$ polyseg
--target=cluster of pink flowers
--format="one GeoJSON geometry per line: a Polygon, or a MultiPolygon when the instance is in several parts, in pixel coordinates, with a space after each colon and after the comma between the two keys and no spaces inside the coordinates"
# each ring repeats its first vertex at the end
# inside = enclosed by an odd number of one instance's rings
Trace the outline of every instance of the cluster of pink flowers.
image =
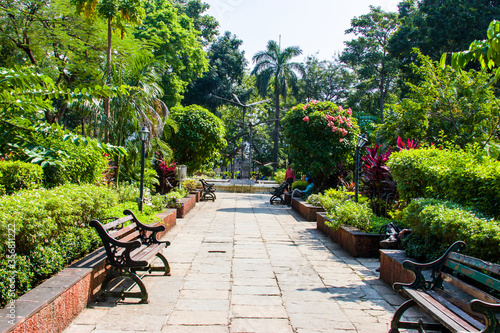
{"type": "MultiPolygon", "coordinates": [[[[329,121],[328,122],[327,126],[331,128],[333,133],[338,132],[344,137],[349,133],[348,129],[341,127],[344,123],[346,127],[349,128],[353,126],[350,118],[339,114],[339,115],[334,116],[327,114],[325,118],[329,121]]],[[[346,112],[348,116],[352,116],[352,110],[349,108],[346,112]]],[[[341,113],[345,110],[340,106],[339,106],[337,111],[341,113]]],[[[339,142],[343,142],[344,139],[340,137],[339,142]]]]}

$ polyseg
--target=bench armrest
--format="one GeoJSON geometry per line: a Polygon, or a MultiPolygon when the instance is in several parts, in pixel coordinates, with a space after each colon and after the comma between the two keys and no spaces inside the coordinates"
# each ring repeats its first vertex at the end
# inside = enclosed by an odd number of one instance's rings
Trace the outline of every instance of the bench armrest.
{"type": "Polygon", "coordinates": [[[96,220],[92,220],[88,225],[95,228],[99,235],[101,239],[106,250],[109,263],[114,266],[119,267],[125,266],[126,267],[142,267],[148,265],[147,261],[137,261],[133,260],[130,256],[131,251],[141,246],[141,242],[137,240],[132,241],[128,242],[124,242],[116,239],[109,235],[100,222],[96,220]]]}
{"type": "Polygon", "coordinates": [[[415,274],[415,279],[412,283],[408,284],[402,283],[394,283],[393,288],[394,290],[398,291],[405,287],[413,289],[422,289],[427,290],[432,288],[438,283],[440,278],[438,273],[451,252],[457,252],[463,250],[466,245],[464,241],[458,241],[453,243],[441,257],[434,261],[429,263],[417,263],[409,260],[403,261],[403,267],[411,271],[415,274]],[[430,281],[425,278],[422,272],[432,270],[431,276],[432,280],[430,281]]]}
{"type": "Polygon", "coordinates": [[[167,241],[159,241],[157,238],[157,233],[165,230],[165,226],[162,225],[158,226],[152,226],[141,223],[135,216],[132,211],[128,210],[124,210],[124,215],[131,215],[136,225],[139,232],[142,243],[147,245],[165,243],[167,247],[171,243],[167,241]],[[148,237],[147,232],[152,232],[148,237]]]}
{"type": "Polygon", "coordinates": [[[497,331],[499,327],[500,329],[500,324],[497,319],[496,314],[500,313],[500,304],[488,303],[477,299],[475,299],[470,302],[470,307],[472,311],[479,313],[483,315],[485,319],[485,327],[483,332],[487,332],[492,331],[493,328],[497,328],[493,331],[497,331]]]}

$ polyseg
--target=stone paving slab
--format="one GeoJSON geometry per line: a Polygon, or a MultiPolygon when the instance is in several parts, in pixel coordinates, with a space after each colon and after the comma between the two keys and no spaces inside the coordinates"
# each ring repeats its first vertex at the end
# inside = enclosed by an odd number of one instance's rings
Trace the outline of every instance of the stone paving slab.
{"type": "MultiPolygon", "coordinates": [[[[171,276],[145,276],[143,280],[149,293],[149,304],[138,304],[136,299],[114,300],[93,303],[66,329],[65,333],[133,332],[222,333],[252,332],[261,333],[366,332],[370,333],[387,332],[392,315],[403,299],[379,279],[376,270],[380,263],[375,259],[359,259],[351,257],[330,239],[317,230],[315,222],[308,222],[285,205],[269,205],[269,194],[218,193],[216,202],[200,202],[184,219],[178,219],[177,224],[163,239],[171,241],[171,246],[163,251],[171,266],[171,276]]],[[[408,311],[408,317],[421,315],[415,311],[408,311]]]]}

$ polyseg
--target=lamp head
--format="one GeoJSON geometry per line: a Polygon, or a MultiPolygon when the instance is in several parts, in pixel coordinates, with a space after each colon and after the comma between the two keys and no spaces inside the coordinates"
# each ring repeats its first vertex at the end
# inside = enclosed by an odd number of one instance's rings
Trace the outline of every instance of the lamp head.
{"type": "Polygon", "coordinates": [[[361,134],[358,138],[356,146],[358,148],[362,148],[368,141],[367,135],[365,134],[361,134]]]}
{"type": "Polygon", "coordinates": [[[141,129],[140,132],[140,137],[143,142],[146,142],[148,140],[150,131],[149,130],[147,127],[147,126],[144,125],[141,129]]]}

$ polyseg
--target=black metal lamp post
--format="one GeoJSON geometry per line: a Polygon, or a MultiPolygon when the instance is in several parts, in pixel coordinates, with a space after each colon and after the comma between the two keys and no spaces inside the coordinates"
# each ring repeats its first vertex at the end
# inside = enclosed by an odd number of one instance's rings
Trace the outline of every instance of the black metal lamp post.
{"type": "Polygon", "coordinates": [[[143,211],[144,195],[144,180],[145,158],[145,153],[146,147],[145,145],[149,137],[149,133],[150,133],[147,127],[148,126],[143,126],[140,131],[140,138],[142,142],[141,157],[141,176],[140,187],[139,210],[142,214],[143,211]]]}
{"type": "Polygon", "coordinates": [[[358,202],[359,188],[359,177],[360,157],[360,150],[368,141],[366,134],[361,134],[358,138],[356,146],[355,159],[355,202],[358,202]]]}

